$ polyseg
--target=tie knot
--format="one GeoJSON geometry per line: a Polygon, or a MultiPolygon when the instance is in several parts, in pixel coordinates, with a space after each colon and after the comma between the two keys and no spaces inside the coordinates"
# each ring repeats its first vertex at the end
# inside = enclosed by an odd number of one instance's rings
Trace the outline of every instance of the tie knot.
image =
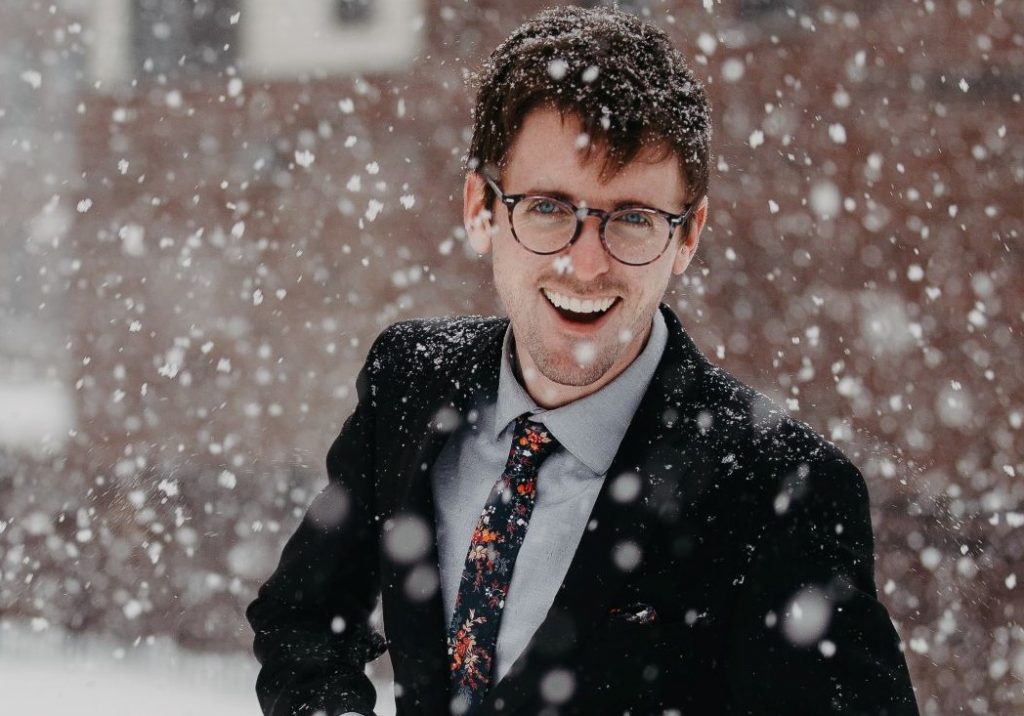
{"type": "Polygon", "coordinates": [[[558,442],[544,424],[529,420],[528,415],[524,414],[516,419],[513,438],[515,451],[523,458],[537,464],[546,457],[558,446],[558,442]]]}

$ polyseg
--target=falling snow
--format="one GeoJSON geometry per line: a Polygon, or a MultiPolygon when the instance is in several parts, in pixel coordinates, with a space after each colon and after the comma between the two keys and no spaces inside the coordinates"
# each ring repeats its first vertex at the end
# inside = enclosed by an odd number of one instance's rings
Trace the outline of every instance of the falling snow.
{"type": "MultiPolygon", "coordinates": [[[[426,3],[386,42],[394,57],[343,57],[344,47],[270,23],[272,39],[253,40],[261,4],[254,2],[203,27],[102,17],[78,0],[0,8],[0,619],[0,672],[6,676],[4,710],[45,714],[87,703],[112,716],[143,700],[152,714],[253,713],[251,635],[241,615],[324,480],[323,453],[357,399],[356,375],[381,328],[414,316],[500,312],[489,264],[468,244],[461,206],[468,100],[465,79],[490,50],[478,40],[522,19],[514,2],[488,10],[426,3]],[[258,56],[283,64],[258,67],[258,56]]],[[[665,296],[704,353],[834,440],[862,469],[870,491],[879,592],[901,635],[924,715],[1024,711],[1024,591],[1020,587],[1024,509],[1024,293],[1020,289],[1024,175],[1022,96],[1024,5],[1018,2],[726,3],[705,0],[691,13],[678,3],[638,3],[689,55],[712,100],[714,133],[707,224],[694,260],[665,296]]],[[[823,583],[789,596],[764,622],[821,659],[843,660],[845,645],[828,639],[828,625],[844,616],[823,583]]],[[[413,565],[429,547],[427,525],[399,519],[386,526],[382,547],[396,562],[413,565]]],[[[536,68],[561,87],[598,86],[609,74],[566,54],[536,68]]],[[[571,672],[554,670],[537,685],[553,709],[584,687],[571,672]]],[[[626,573],[643,568],[644,544],[616,542],[612,559],[626,573]]],[[[377,665],[380,714],[394,713],[388,665],[377,665]]],[[[581,281],[567,253],[543,265],[559,281],[581,281]]],[[[641,478],[629,472],[611,486],[615,500],[634,500],[641,478]]],[[[437,589],[429,572],[411,570],[407,590],[437,589]]],[[[584,366],[598,358],[594,343],[577,341],[573,358],[584,366]]],[[[775,506],[782,517],[798,506],[783,490],[775,506]]],[[[600,147],[585,135],[580,149],[600,147]]]]}

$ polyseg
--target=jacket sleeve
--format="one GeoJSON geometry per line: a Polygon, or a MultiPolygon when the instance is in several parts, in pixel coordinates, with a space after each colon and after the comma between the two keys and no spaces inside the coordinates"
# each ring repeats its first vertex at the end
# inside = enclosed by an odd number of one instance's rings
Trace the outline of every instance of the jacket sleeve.
{"type": "Polygon", "coordinates": [[[918,710],[899,639],[883,605],[878,601],[874,578],[873,540],[867,490],[860,472],[844,458],[797,468],[774,501],[774,518],[753,555],[741,594],[730,645],[731,695],[734,713],[756,715],[859,714],[877,716],[917,716],[918,710]]]}
{"type": "Polygon", "coordinates": [[[313,501],[297,530],[286,543],[278,566],[246,611],[255,634],[254,653],[261,664],[256,689],[265,716],[308,716],[320,711],[332,716],[348,712],[373,713],[377,692],[364,673],[365,664],[385,651],[384,639],[368,625],[379,591],[378,534],[374,517],[374,468],[375,422],[371,387],[375,352],[373,348],[357,380],[358,404],[329,450],[327,459],[328,485],[313,501]]]}

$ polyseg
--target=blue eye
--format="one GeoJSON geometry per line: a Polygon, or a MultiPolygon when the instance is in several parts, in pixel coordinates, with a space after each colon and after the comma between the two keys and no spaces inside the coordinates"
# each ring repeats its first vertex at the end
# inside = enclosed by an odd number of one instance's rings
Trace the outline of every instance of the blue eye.
{"type": "Polygon", "coordinates": [[[651,219],[647,212],[637,211],[626,211],[616,217],[615,221],[621,221],[633,227],[644,227],[651,225],[651,219]]]}
{"type": "Polygon", "coordinates": [[[548,199],[540,198],[532,200],[529,207],[530,211],[542,214],[553,214],[564,210],[559,205],[548,199]]]}

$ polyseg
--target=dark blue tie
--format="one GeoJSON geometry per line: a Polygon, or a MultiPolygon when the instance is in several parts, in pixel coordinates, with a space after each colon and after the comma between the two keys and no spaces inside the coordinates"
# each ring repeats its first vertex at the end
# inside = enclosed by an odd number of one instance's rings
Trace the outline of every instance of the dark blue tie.
{"type": "Polygon", "coordinates": [[[473,532],[448,634],[448,646],[451,674],[452,711],[457,714],[466,714],[482,701],[492,683],[496,643],[503,609],[517,555],[525,537],[535,502],[537,475],[540,465],[558,444],[542,424],[530,422],[524,414],[515,420],[512,444],[505,470],[492,489],[473,532]]]}

